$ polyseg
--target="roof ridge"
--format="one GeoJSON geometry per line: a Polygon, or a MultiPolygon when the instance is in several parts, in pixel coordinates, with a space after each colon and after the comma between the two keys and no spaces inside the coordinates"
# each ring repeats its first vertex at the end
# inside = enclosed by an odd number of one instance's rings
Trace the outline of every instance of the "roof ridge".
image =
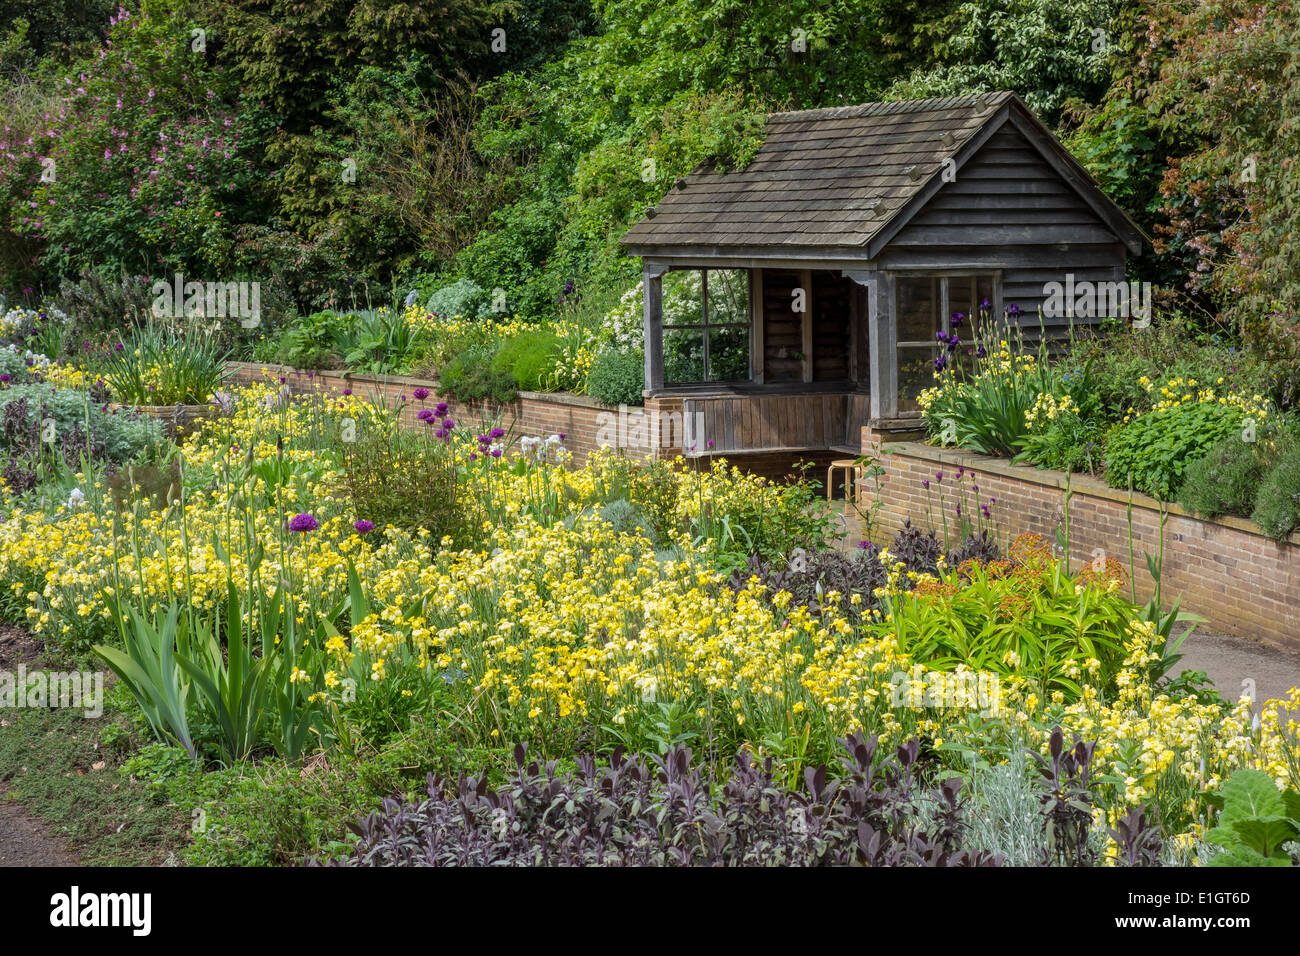
{"type": "Polygon", "coordinates": [[[862,104],[777,112],[768,115],[771,120],[842,118],[933,111],[974,106],[982,100],[991,106],[999,106],[1016,96],[1014,92],[1006,90],[965,95],[908,100],[878,101],[862,104]]]}

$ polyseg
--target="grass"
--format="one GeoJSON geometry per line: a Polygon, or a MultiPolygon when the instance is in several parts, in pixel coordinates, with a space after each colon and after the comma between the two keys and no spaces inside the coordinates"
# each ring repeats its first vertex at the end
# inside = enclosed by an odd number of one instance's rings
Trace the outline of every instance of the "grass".
{"type": "Polygon", "coordinates": [[[119,772],[122,762],[130,754],[130,720],[107,692],[103,717],[92,719],[72,709],[31,709],[6,711],[0,721],[0,779],[8,789],[5,798],[20,802],[30,814],[46,822],[55,837],[67,842],[83,864],[110,866],[158,865],[175,859],[187,841],[189,818],[181,807],[160,799],[157,792],[119,772]]]}

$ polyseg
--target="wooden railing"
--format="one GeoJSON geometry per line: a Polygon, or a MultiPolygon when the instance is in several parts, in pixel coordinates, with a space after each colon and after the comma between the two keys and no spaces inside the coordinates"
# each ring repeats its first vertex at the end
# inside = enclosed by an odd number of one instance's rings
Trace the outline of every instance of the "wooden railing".
{"type": "Polygon", "coordinates": [[[683,408],[684,418],[692,423],[694,451],[687,451],[687,455],[781,451],[801,451],[839,448],[856,449],[859,443],[859,428],[867,420],[867,396],[859,393],[833,392],[802,394],[796,392],[779,394],[711,395],[685,397],[683,408]]]}

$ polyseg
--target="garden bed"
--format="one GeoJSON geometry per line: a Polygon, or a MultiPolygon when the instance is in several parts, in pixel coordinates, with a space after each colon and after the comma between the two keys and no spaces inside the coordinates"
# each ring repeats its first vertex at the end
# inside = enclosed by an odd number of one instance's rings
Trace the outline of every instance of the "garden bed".
{"type": "MultiPolygon", "coordinates": [[[[619,410],[588,397],[561,392],[543,393],[524,391],[515,402],[466,404],[445,396],[437,399],[448,404],[450,417],[468,422],[499,418],[501,427],[520,435],[563,434],[565,446],[573,453],[575,464],[582,465],[591,453],[603,444],[599,433],[603,425],[612,425],[617,436],[619,410]]],[[[296,394],[342,395],[348,392],[364,399],[398,403],[403,395],[409,399],[419,388],[437,396],[439,383],[433,380],[394,375],[365,375],[345,370],[306,371],[278,365],[230,361],[227,366],[231,383],[252,384],[282,378],[287,386],[296,394]]],[[[412,403],[401,412],[407,425],[418,426],[419,404],[412,403]]],[[[647,458],[653,449],[635,447],[625,442],[623,446],[632,457],[647,458]]]]}
{"type": "MultiPolygon", "coordinates": [[[[1163,504],[1145,495],[1116,490],[1097,478],[1010,464],[1009,460],[915,442],[895,442],[882,445],[880,482],[872,537],[884,541],[909,521],[926,526],[947,520],[955,529],[962,519],[955,511],[963,501],[966,517],[984,518],[978,508],[989,507],[986,521],[1002,539],[1031,531],[1051,538],[1066,526],[1067,493],[1070,558],[1077,566],[1111,556],[1130,567],[1130,532],[1132,545],[1132,571],[1139,595],[1149,595],[1155,586],[1143,555],[1159,553],[1162,508],[1166,516],[1161,587],[1167,595],[1181,594],[1182,604],[1228,634],[1294,650],[1300,649],[1300,624],[1294,611],[1300,586],[1300,534],[1278,542],[1245,519],[1226,516],[1210,520],[1195,517],[1176,504],[1163,504]]],[[[864,432],[863,451],[869,450],[870,432],[864,432]]]]}

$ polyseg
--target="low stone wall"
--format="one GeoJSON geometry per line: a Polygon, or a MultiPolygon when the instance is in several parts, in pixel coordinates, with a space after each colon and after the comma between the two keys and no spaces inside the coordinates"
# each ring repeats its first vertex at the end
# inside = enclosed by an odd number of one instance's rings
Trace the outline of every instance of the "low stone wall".
{"type": "MultiPolygon", "coordinates": [[[[956,522],[955,508],[960,499],[957,472],[963,468],[967,511],[977,506],[970,490],[973,473],[980,505],[994,498],[989,519],[1002,543],[1020,533],[1035,532],[1055,542],[1057,530],[1065,528],[1067,488],[1069,493],[1069,544],[1071,561],[1076,568],[1104,553],[1129,567],[1130,494],[1111,488],[1098,479],[1009,464],[1004,460],[912,442],[885,442],[879,446],[884,475],[880,477],[879,508],[872,537],[883,544],[909,520],[921,527],[939,526],[945,511],[950,529],[956,522]]],[[[1300,651],[1300,534],[1278,543],[1243,518],[1199,519],[1175,505],[1165,505],[1162,592],[1168,600],[1181,595],[1182,607],[1208,619],[1207,627],[1223,633],[1300,651]]],[[[1156,554],[1159,548],[1161,503],[1136,493],[1131,498],[1131,530],[1137,591],[1145,601],[1154,585],[1142,553],[1156,554]]],[[[877,437],[864,429],[864,451],[877,437]]],[[[868,501],[876,494],[868,478],[868,501]]]]}

